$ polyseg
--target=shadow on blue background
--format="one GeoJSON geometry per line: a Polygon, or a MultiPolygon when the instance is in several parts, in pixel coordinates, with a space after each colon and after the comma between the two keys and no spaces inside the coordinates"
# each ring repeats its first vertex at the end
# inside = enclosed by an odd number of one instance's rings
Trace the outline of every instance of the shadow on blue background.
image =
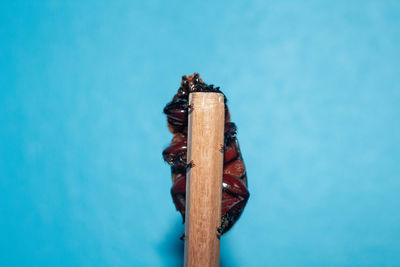
{"type": "Polygon", "coordinates": [[[400,196],[400,125],[399,121],[400,81],[400,4],[396,1],[238,1],[222,2],[202,1],[186,3],[176,1],[104,2],[67,3],[60,1],[2,3],[0,17],[0,266],[180,266],[182,259],[180,237],[183,230],[180,215],[175,211],[170,195],[171,180],[169,167],[162,161],[161,152],[171,139],[162,110],[178,88],[181,75],[199,72],[205,81],[220,86],[228,98],[233,120],[239,127],[239,139],[247,168],[251,198],[240,221],[222,240],[221,254],[223,266],[392,266],[400,264],[400,196]]]}

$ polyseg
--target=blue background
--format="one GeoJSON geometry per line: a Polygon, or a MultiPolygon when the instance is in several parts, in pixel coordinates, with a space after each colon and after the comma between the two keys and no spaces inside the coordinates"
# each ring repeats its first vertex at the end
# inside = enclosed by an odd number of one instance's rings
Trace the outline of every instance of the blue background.
{"type": "Polygon", "coordinates": [[[239,127],[239,139],[247,167],[251,197],[240,221],[222,240],[221,256],[223,266],[389,266],[400,265],[400,66],[400,3],[396,1],[220,1],[193,1],[189,3],[182,1],[80,1],[11,1],[1,3],[0,14],[0,266],[178,266],[182,264],[182,242],[178,239],[183,232],[180,215],[176,212],[170,197],[170,168],[162,161],[161,152],[171,139],[162,109],[177,90],[181,75],[199,72],[205,81],[220,86],[228,97],[233,120],[239,127]]]}

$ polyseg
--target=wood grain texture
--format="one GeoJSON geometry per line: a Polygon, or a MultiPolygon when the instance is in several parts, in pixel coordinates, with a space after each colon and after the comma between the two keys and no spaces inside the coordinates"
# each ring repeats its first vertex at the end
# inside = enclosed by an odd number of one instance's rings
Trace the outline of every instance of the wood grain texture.
{"type": "Polygon", "coordinates": [[[210,93],[200,92],[198,93],[191,93],[189,97],[189,102],[193,110],[189,113],[188,140],[188,162],[192,162],[195,166],[188,170],[187,177],[186,194],[185,258],[184,260],[185,266],[192,267],[219,266],[219,258],[220,244],[217,229],[220,225],[221,211],[222,183],[223,157],[222,149],[224,138],[224,98],[222,94],[218,93],[210,93]]]}

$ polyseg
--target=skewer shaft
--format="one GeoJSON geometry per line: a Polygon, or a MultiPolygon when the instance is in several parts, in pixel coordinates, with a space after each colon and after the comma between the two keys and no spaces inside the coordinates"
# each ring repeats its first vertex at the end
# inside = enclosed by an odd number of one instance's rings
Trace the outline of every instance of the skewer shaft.
{"type": "Polygon", "coordinates": [[[220,243],[217,229],[220,225],[221,213],[222,181],[223,159],[224,125],[225,114],[224,109],[224,96],[219,93],[213,93],[199,92],[189,94],[189,102],[191,106],[191,110],[189,115],[188,132],[188,162],[192,162],[193,166],[189,169],[187,174],[186,197],[185,256],[184,265],[188,267],[206,267],[204,266],[213,267],[219,266],[219,259],[220,243]]]}

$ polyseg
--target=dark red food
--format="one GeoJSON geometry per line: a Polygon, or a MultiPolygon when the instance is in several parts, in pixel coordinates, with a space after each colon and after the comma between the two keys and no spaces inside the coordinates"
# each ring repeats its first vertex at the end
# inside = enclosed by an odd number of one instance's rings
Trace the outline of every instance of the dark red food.
{"type": "MultiPolygon", "coordinates": [[[[171,167],[173,185],[171,189],[172,198],[177,209],[185,220],[186,173],[186,170],[192,166],[187,160],[187,137],[188,115],[191,108],[189,105],[189,94],[193,92],[209,92],[222,93],[219,88],[204,83],[197,73],[190,76],[183,76],[179,90],[174,96],[172,101],[165,106],[164,112],[167,116],[168,123],[168,127],[173,136],[170,146],[163,151],[163,158],[171,167]]],[[[221,235],[228,231],[235,223],[239,218],[246,204],[249,197],[249,193],[247,189],[247,180],[246,171],[236,136],[237,129],[234,123],[230,122],[230,114],[225,100],[225,129],[223,150],[224,154],[224,165],[223,169],[221,223],[218,233],[221,235]]]]}

